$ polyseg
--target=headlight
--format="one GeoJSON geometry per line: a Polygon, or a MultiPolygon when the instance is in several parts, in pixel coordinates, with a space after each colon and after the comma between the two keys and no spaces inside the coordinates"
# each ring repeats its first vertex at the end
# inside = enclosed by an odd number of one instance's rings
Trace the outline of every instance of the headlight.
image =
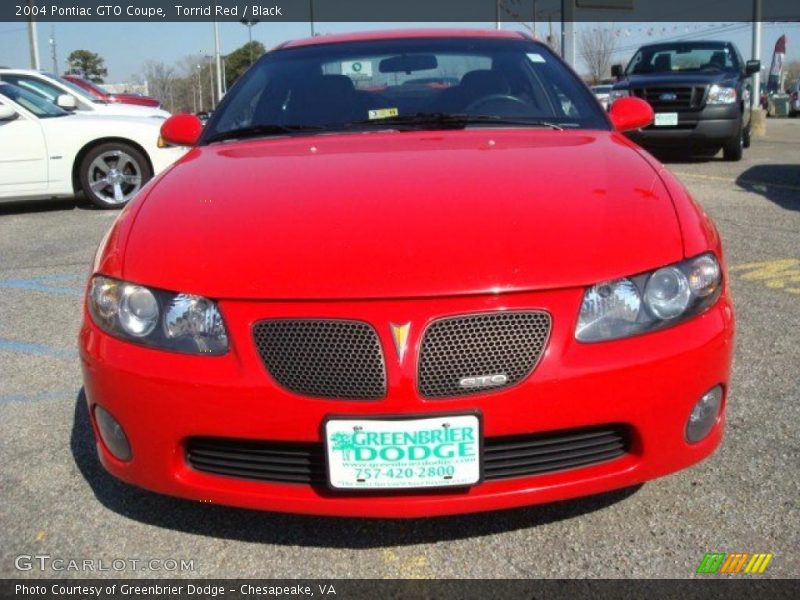
{"type": "Polygon", "coordinates": [[[203,297],[184,294],[175,294],[96,275],[92,280],[89,292],[88,303],[89,312],[94,322],[106,332],[119,338],[159,348],[189,353],[218,355],[226,352],[229,348],[227,333],[221,314],[213,301],[203,297]]]}
{"type": "Polygon", "coordinates": [[[628,89],[612,89],[609,93],[609,97],[608,101],[610,103],[619,98],[629,96],[630,94],[628,89]]]}
{"type": "Polygon", "coordinates": [[[588,342],[617,339],[665,327],[702,312],[716,302],[721,290],[721,268],[713,254],[704,254],[697,257],[644,274],[595,285],[586,290],[581,307],[575,334],[576,340],[588,342]]]}
{"type": "Polygon", "coordinates": [[[713,84],[709,89],[707,104],[732,104],[736,102],[737,98],[737,93],[735,88],[713,84]]]}

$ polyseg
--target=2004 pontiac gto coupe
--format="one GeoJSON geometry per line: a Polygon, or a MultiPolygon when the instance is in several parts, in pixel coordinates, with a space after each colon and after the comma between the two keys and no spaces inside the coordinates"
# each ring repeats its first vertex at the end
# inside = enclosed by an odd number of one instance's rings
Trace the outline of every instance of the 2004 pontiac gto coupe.
{"type": "Polygon", "coordinates": [[[487,510],[552,501],[629,486],[688,467],[713,453],[722,438],[734,327],[717,229],[680,183],[654,159],[620,133],[650,124],[654,112],[640,98],[619,99],[607,115],[575,74],[545,46],[517,33],[437,30],[330,36],[288,43],[263,56],[229,92],[203,131],[193,115],[175,115],[161,127],[166,142],[194,147],[176,164],[145,187],[118,217],[98,251],[88,288],[80,344],[86,395],[101,461],[113,475],[150,490],[203,501],[269,510],[349,516],[412,517],[487,510]]]}

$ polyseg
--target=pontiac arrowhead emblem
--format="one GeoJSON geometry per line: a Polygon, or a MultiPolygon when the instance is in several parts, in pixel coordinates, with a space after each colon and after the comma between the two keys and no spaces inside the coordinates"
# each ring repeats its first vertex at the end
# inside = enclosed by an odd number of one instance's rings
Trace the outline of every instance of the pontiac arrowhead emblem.
{"type": "Polygon", "coordinates": [[[398,362],[402,363],[406,352],[410,329],[410,322],[407,323],[398,325],[399,324],[390,323],[391,331],[398,357],[398,362]]]}

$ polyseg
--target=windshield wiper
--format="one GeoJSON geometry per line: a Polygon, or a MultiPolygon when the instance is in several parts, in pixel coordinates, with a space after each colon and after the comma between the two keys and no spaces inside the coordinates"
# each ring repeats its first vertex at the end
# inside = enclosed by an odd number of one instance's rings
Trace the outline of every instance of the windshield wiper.
{"type": "Polygon", "coordinates": [[[212,143],[225,140],[240,139],[271,135],[282,135],[298,133],[316,133],[330,130],[328,128],[320,126],[300,125],[289,125],[268,124],[264,125],[257,125],[239,128],[219,133],[212,136],[205,143],[212,143]]]}
{"type": "Polygon", "coordinates": [[[398,127],[423,128],[433,126],[437,128],[464,128],[470,125],[492,124],[503,125],[512,125],[528,127],[546,127],[556,130],[563,130],[562,126],[539,119],[520,117],[506,117],[498,115],[477,115],[457,113],[427,112],[419,112],[415,114],[390,117],[348,123],[345,127],[398,127]]]}

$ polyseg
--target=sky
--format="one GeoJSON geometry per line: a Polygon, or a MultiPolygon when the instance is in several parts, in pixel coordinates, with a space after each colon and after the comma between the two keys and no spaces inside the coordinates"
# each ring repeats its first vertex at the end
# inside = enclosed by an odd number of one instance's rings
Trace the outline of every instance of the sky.
{"type": "MultiPolygon", "coordinates": [[[[74,49],[86,49],[98,53],[104,58],[108,72],[107,83],[129,82],[141,73],[143,64],[149,60],[161,60],[168,64],[176,63],[185,56],[201,54],[214,55],[213,23],[55,23],[39,22],[38,26],[39,48],[42,68],[49,71],[53,68],[49,38],[55,34],[59,70],[63,71],[66,57],[74,49]]],[[[612,27],[619,33],[615,62],[625,63],[639,45],[673,37],[689,39],[723,39],[733,41],[747,60],[751,54],[751,29],[749,24],[695,23],[659,23],[652,27],[645,23],[577,23],[577,31],[593,27],[612,27]]],[[[0,22],[0,65],[29,68],[30,64],[27,25],[13,22],[0,22]]],[[[762,39],[762,62],[768,69],[776,39],[782,34],[787,34],[787,62],[800,59],[800,23],[764,23],[762,39]]],[[[252,28],[253,39],[261,42],[268,48],[290,39],[306,37],[310,34],[310,23],[270,23],[262,22],[252,28]]],[[[316,33],[334,33],[374,29],[412,27],[494,27],[495,23],[316,23],[316,33]]],[[[220,23],[221,51],[226,55],[248,41],[247,28],[237,22],[220,23]]],[[[509,29],[525,29],[520,23],[504,23],[503,27],[509,29]]],[[[545,35],[547,26],[540,24],[538,34],[545,35]]],[[[577,71],[584,72],[584,66],[579,62],[577,71]]]]}

